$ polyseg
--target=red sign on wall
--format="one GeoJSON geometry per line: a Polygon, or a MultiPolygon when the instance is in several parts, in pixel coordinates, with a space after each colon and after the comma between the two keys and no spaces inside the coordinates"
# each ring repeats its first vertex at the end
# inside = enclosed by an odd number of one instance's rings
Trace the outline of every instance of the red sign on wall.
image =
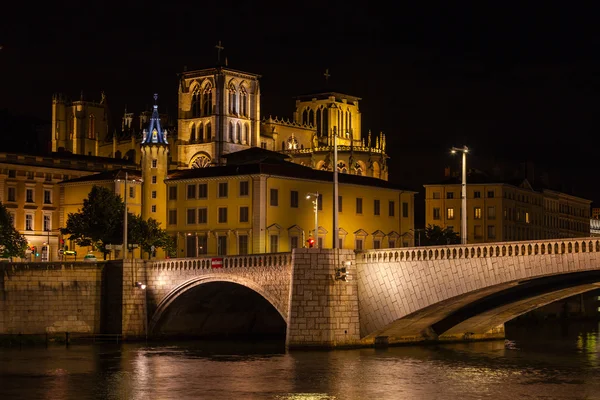
{"type": "Polygon", "coordinates": [[[222,268],[223,266],[223,258],[212,258],[211,261],[211,267],[214,268],[222,268]]]}

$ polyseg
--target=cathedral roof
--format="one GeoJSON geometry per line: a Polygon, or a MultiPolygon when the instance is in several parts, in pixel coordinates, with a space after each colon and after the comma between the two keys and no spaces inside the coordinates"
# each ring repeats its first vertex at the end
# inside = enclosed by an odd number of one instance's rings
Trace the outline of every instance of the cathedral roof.
{"type": "Polygon", "coordinates": [[[336,101],[340,102],[344,99],[348,100],[353,102],[363,100],[360,98],[355,96],[344,94],[340,92],[332,91],[317,91],[317,92],[296,96],[294,99],[302,101],[309,101],[313,99],[321,100],[325,100],[331,97],[334,97],[336,101]]]}
{"type": "Polygon", "coordinates": [[[158,96],[156,93],[154,96],[155,102],[150,120],[149,129],[144,129],[143,136],[142,145],[156,144],[160,144],[169,145],[166,137],[166,131],[163,131],[160,121],[160,117],[158,111],[158,107],[156,101],[158,96]]]}
{"type": "Polygon", "coordinates": [[[261,162],[267,162],[271,161],[276,162],[283,161],[290,158],[289,156],[281,153],[272,151],[258,147],[251,147],[251,148],[223,155],[223,156],[227,161],[227,165],[237,165],[261,162]]]}

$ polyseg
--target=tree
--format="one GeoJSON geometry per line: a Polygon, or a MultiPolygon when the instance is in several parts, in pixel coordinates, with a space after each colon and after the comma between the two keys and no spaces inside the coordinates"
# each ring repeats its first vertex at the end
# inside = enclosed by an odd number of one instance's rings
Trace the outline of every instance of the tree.
{"type": "Polygon", "coordinates": [[[139,244],[142,251],[149,254],[149,258],[156,249],[161,248],[165,250],[166,254],[172,254],[175,250],[175,244],[173,238],[164,230],[160,228],[160,222],[152,218],[144,221],[141,216],[130,214],[128,218],[128,233],[130,242],[139,244]]]}
{"type": "Polygon", "coordinates": [[[17,231],[13,225],[12,217],[11,216],[4,205],[0,201],[0,258],[24,257],[27,246],[27,239],[17,231]]]}
{"type": "Polygon", "coordinates": [[[423,245],[428,246],[444,245],[453,244],[460,244],[460,235],[456,232],[449,228],[441,228],[440,226],[428,224],[425,230],[425,240],[423,241],[423,245]]]}
{"type": "Polygon", "coordinates": [[[78,213],[69,213],[67,221],[66,228],[61,228],[62,235],[69,235],[69,240],[73,240],[78,246],[94,246],[103,253],[105,259],[108,252],[105,245],[112,244],[122,243],[123,235],[123,222],[124,204],[120,196],[103,187],[97,186],[93,186],[89,194],[87,199],[84,199],[83,206],[78,213]]]}

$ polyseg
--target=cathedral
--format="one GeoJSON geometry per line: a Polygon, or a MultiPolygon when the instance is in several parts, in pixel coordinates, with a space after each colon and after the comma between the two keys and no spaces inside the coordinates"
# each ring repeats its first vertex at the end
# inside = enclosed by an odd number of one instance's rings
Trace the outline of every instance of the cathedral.
{"type": "MultiPolygon", "coordinates": [[[[159,114],[165,135],[169,136],[169,169],[201,168],[224,165],[227,154],[256,147],[286,154],[292,162],[320,170],[331,171],[335,168],[341,173],[365,176],[388,180],[386,141],[384,133],[363,135],[361,128],[360,98],[336,92],[315,93],[296,97],[292,118],[261,116],[259,75],[235,70],[222,65],[213,68],[182,72],[178,87],[178,111],[176,124],[169,125],[166,114],[159,114]],[[338,166],[333,165],[333,151],[337,144],[338,166]]],[[[145,137],[154,133],[144,131],[150,122],[151,112],[144,111],[136,119],[133,113],[125,111],[119,131],[110,128],[108,107],[103,93],[99,101],[69,101],[63,94],[56,94],[52,101],[52,151],[130,160],[140,165],[140,146],[145,137]]]]}

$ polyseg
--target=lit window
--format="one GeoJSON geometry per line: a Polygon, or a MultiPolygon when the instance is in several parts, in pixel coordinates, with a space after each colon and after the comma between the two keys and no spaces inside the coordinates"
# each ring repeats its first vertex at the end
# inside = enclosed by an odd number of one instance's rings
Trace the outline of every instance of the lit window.
{"type": "Polygon", "coordinates": [[[482,211],[480,207],[475,207],[474,210],[474,219],[481,219],[482,217],[482,211]]]}
{"type": "Polygon", "coordinates": [[[447,219],[454,219],[454,208],[447,208],[447,219]]]}
{"type": "Polygon", "coordinates": [[[529,214],[528,212],[525,212],[525,221],[526,223],[530,223],[529,214]]]}

